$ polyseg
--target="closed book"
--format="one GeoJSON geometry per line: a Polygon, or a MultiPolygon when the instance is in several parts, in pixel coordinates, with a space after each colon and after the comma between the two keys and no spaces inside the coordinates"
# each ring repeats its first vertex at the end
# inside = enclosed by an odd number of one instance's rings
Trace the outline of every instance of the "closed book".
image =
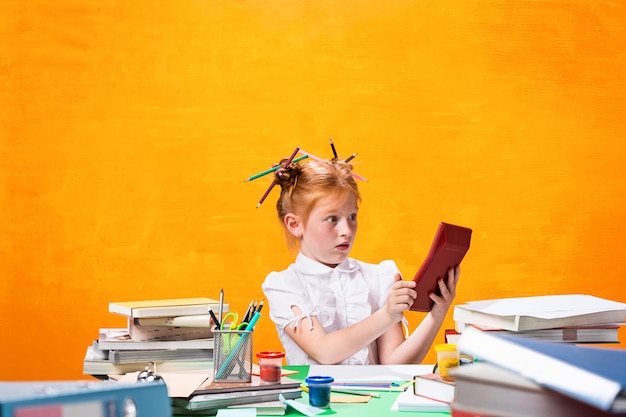
{"type": "Polygon", "coordinates": [[[589,295],[575,294],[555,295],[494,299],[470,302],[454,306],[453,313],[453,318],[455,322],[463,324],[472,324],[513,331],[522,331],[575,326],[622,323],[626,317],[626,304],[589,295]]]}
{"type": "MultiPolygon", "coordinates": [[[[600,410],[590,405],[545,387],[517,373],[486,362],[480,362],[456,368],[452,372],[456,379],[455,401],[451,404],[453,416],[482,416],[533,417],[593,417],[624,416],[624,413],[612,413],[600,410]]],[[[585,385],[584,381],[577,382],[585,385]]]]}
{"type": "Polygon", "coordinates": [[[169,402],[166,386],[159,382],[143,384],[123,385],[106,381],[43,381],[41,382],[0,382],[0,416],[27,417],[81,416],[98,417],[117,417],[132,404],[135,415],[155,417],[170,417],[169,402]]]}
{"type": "Polygon", "coordinates": [[[250,408],[254,408],[257,415],[285,415],[286,411],[287,405],[279,400],[280,401],[272,401],[253,403],[241,405],[234,405],[227,407],[231,409],[250,408]]]}
{"type": "Polygon", "coordinates": [[[211,361],[213,358],[213,349],[152,349],[148,350],[108,350],[108,360],[116,364],[139,362],[151,362],[183,360],[198,360],[211,361]]]}
{"type": "MultiPolygon", "coordinates": [[[[213,338],[212,327],[190,327],[168,326],[161,326],[141,325],[136,322],[140,319],[128,319],[128,333],[131,339],[137,341],[162,340],[179,340],[208,339],[213,338]]],[[[198,316],[189,316],[193,318],[198,316]]]]}
{"type": "Polygon", "coordinates": [[[251,382],[219,382],[212,380],[199,387],[187,398],[173,398],[172,402],[175,407],[190,410],[205,410],[221,408],[235,405],[250,404],[259,402],[278,401],[280,393],[287,399],[291,399],[300,398],[302,394],[300,387],[301,382],[284,376],[279,383],[266,383],[261,381],[259,377],[253,375],[251,382]]]}
{"type": "Polygon", "coordinates": [[[434,303],[429,294],[433,292],[440,295],[438,280],[446,276],[449,269],[459,265],[469,249],[470,245],[472,230],[468,228],[440,222],[433,241],[426,257],[413,279],[417,284],[416,286],[417,296],[409,309],[413,311],[430,311],[434,303]]]}
{"type": "Polygon", "coordinates": [[[214,415],[218,413],[220,409],[233,409],[235,413],[242,408],[249,409],[254,409],[256,413],[255,415],[261,416],[276,415],[286,415],[287,405],[279,400],[275,401],[256,402],[238,405],[233,405],[223,408],[190,410],[176,406],[172,406],[171,410],[173,416],[205,416],[214,415]]]}
{"type": "Polygon", "coordinates": [[[172,405],[178,409],[194,411],[203,410],[208,414],[213,413],[220,409],[236,405],[252,404],[257,402],[278,401],[281,395],[287,400],[300,398],[303,392],[299,389],[272,389],[274,390],[253,391],[246,393],[238,392],[215,394],[207,394],[186,399],[182,398],[172,398],[172,405]]]}
{"type": "MultiPolygon", "coordinates": [[[[217,312],[220,301],[204,297],[197,297],[195,298],[183,298],[171,299],[149,300],[127,301],[109,302],[109,312],[122,315],[133,318],[168,317],[191,315],[203,315],[208,314],[209,307],[217,312]]],[[[224,311],[226,311],[226,305],[224,305],[224,311]]]]}
{"type": "Polygon", "coordinates": [[[439,373],[432,373],[430,374],[425,374],[416,376],[413,386],[413,390],[414,394],[440,401],[449,403],[453,401],[455,390],[455,381],[444,380],[439,373]]]}
{"type": "Polygon", "coordinates": [[[155,327],[182,327],[211,328],[215,327],[217,323],[213,319],[210,314],[178,316],[162,317],[138,318],[132,318],[132,323],[138,326],[155,327]]]}
{"type": "Polygon", "coordinates": [[[548,342],[522,338],[509,337],[468,328],[461,335],[458,345],[460,351],[482,361],[489,362],[519,374],[546,388],[554,390],[604,411],[618,413],[626,413],[626,350],[614,349],[548,342]]]}
{"type": "MultiPolygon", "coordinates": [[[[117,375],[122,375],[133,372],[138,372],[143,371],[150,360],[142,359],[135,362],[121,363],[115,363],[109,360],[108,357],[104,357],[92,346],[88,346],[83,363],[83,374],[96,376],[117,375]]],[[[180,359],[178,360],[160,360],[154,361],[159,372],[170,372],[188,370],[211,369],[213,365],[213,359],[180,359]]]]}
{"type": "Polygon", "coordinates": [[[399,394],[391,409],[394,410],[401,411],[424,412],[441,412],[445,413],[450,411],[450,405],[445,402],[435,400],[414,394],[413,390],[407,389],[399,394]]]}
{"type": "Polygon", "coordinates": [[[98,341],[94,341],[94,345],[97,349],[104,350],[138,350],[161,349],[214,349],[214,339],[169,340],[147,340],[141,341],[133,340],[130,336],[127,329],[123,328],[100,328],[98,341]]]}
{"type": "Polygon", "coordinates": [[[470,326],[482,331],[497,333],[513,337],[521,337],[554,342],[600,344],[607,343],[619,343],[619,324],[596,325],[578,326],[570,326],[558,328],[521,331],[517,332],[484,326],[470,324],[465,326],[470,326]]]}
{"type": "Polygon", "coordinates": [[[234,382],[230,381],[226,382],[220,381],[216,381],[211,378],[204,384],[200,386],[193,392],[192,397],[203,395],[207,395],[219,393],[238,392],[248,392],[269,390],[297,388],[300,389],[301,382],[292,378],[282,377],[280,381],[271,383],[262,381],[259,376],[252,375],[250,382],[234,382]]]}

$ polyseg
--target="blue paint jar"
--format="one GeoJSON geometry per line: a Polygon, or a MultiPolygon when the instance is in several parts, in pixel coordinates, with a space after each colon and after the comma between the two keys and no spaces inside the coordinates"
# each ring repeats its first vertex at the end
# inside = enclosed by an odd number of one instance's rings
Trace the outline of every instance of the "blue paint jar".
{"type": "Polygon", "coordinates": [[[331,384],[334,380],[334,378],[330,376],[310,376],[305,379],[308,386],[309,394],[309,402],[311,406],[322,408],[327,408],[330,406],[331,384]]]}

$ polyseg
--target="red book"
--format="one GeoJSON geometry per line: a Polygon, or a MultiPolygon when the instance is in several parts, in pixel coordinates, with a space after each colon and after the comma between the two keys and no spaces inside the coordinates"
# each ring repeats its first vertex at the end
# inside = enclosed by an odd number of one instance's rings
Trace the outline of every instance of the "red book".
{"type": "Polygon", "coordinates": [[[461,408],[452,404],[451,411],[451,416],[454,417],[503,417],[498,415],[492,414],[485,414],[484,412],[476,411],[469,410],[461,408]]]}
{"type": "Polygon", "coordinates": [[[438,284],[440,278],[446,279],[448,270],[452,267],[459,265],[469,249],[472,230],[468,228],[463,227],[441,222],[439,226],[429,252],[425,260],[413,279],[417,284],[416,290],[418,295],[410,309],[413,311],[421,311],[426,312],[431,310],[433,303],[429,296],[430,293],[440,294],[438,284]]]}

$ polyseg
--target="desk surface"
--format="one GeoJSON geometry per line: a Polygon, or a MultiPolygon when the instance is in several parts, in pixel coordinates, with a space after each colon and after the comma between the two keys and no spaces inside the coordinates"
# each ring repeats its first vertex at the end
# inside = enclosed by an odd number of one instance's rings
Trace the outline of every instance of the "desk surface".
{"type": "MultiPolygon", "coordinates": [[[[310,372],[332,376],[337,380],[379,380],[394,380],[409,381],[416,375],[432,372],[433,365],[397,365],[389,366],[383,365],[363,366],[359,365],[349,366],[319,366],[285,366],[285,368],[299,372],[288,377],[303,382],[310,372]]],[[[395,392],[376,391],[381,398],[373,398],[367,403],[332,403],[330,409],[318,416],[353,417],[367,417],[371,416],[384,417],[422,416],[427,417],[449,417],[450,413],[435,413],[431,412],[423,413],[418,412],[396,411],[391,409],[399,393],[395,392]]],[[[289,407],[285,415],[290,416],[302,416],[304,415],[289,407]]],[[[308,405],[308,394],[303,391],[302,398],[295,400],[308,405]]],[[[203,416],[197,412],[193,416],[203,416]]]]}
{"type": "MultiPolygon", "coordinates": [[[[386,417],[391,416],[396,417],[408,415],[414,416],[435,417],[449,417],[450,413],[436,413],[402,412],[390,410],[398,395],[398,392],[386,392],[376,391],[380,394],[380,398],[373,398],[367,403],[331,403],[331,409],[320,416],[331,415],[338,417],[360,417],[367,416],[386,417]]],[[[380,366],[375,366],[375,370],[380,371],[380,380],[386,380],[385,376],[393,375],[397,376],[399,371],[406,375],[405,380],[410,380],[412,376],[417,374],[431,372],[433,367],[432,365],[403,365],[390,367],[380,366]]],[[[298,374],[290,375],[290,378],[303,381],[309,372],[309,366],[286,366],[285,369],[297,370],[298,374]]],[[[364,379],[365,371],[369,375],[373,374],[368,370],[373,367],[366,367],[362,368],[357,365],[351,367],[353,371],[354,379],[364,379]]],[[[332,371],[333,367],[321,367],[316,369],[323,369],[330,376],[343,375],[348,368],[344,367],[336,367],[338,372],[334,375],[332,371]]],[[[288,408],[286,415],[291,416],[303,416],[298,411],[288,408]]],[[[304,403],[308,403],[308,394],[303,392],[303,398],[296,400],[304,403]]]]}

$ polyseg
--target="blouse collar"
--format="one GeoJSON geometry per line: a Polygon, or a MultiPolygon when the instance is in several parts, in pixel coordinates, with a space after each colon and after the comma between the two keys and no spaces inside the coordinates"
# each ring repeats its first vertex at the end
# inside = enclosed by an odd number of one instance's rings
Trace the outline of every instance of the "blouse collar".
{"type": "Polygon", "coordinates": [[[296,268],[302,272],[314,275],[319,275],[330,274],[334,270],[345,273],[353,273],[357,268],[357,262],[351,258],[347,258],[334,268],[329,267],[319,262],[314,260],[299,252],[295,261],[296,268]]]}

